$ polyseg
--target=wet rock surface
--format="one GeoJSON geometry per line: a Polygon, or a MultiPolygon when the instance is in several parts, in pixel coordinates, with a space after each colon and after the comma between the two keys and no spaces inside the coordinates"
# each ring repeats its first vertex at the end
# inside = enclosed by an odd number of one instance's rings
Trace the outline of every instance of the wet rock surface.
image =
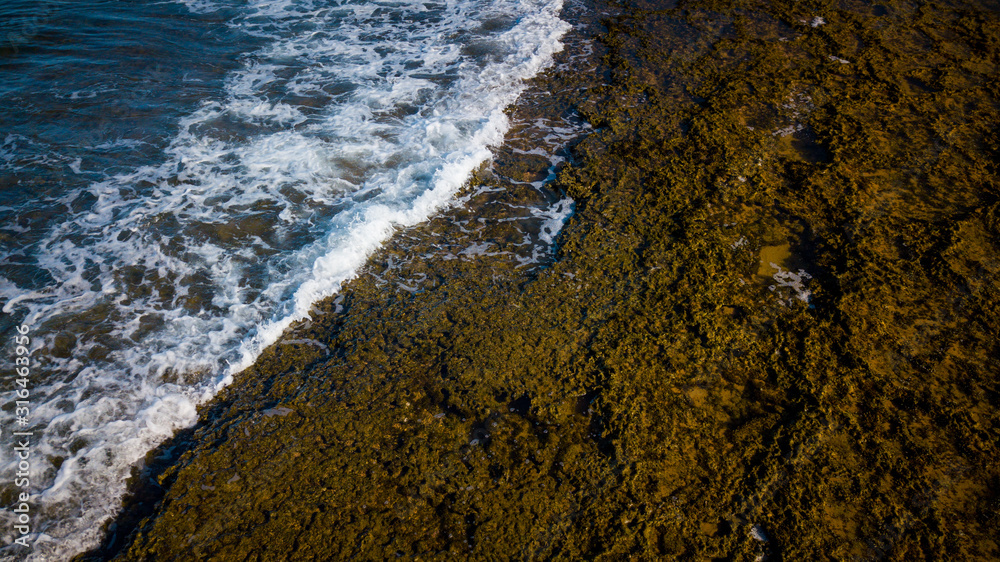
{"type": "Polygon", "coordinates": [[[474,179],[462,205],[417,228],[401,232],[340,295],[318,307],[312,321],[295,327],[202,411],[202,422],[151,454],[103,548],[80,559],[157,560],[516,559],[997,559],[998,464],[998,202],[1000,17],[994,4],[969,2],[692,1],[578,5],[569,17],[579,25],[559,67],[541,77],[511,116],[517,126],[493,166],[474,179]],[[540,251],[546,210],[569,194],[577,207],[551,250],[540,251]],[[532,154],[560,118],[595,129],[548,151],[532,154]]]}

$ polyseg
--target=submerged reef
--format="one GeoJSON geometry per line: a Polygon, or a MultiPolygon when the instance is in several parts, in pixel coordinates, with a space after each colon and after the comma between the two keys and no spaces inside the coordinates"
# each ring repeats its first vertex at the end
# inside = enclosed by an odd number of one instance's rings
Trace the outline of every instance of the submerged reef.
{"type": "Polygon", "coordinates": [[[542,112],[576,113],[593,126],[551,185],[554,196],[571,195],[577,206],[543,266],[527,267],[515,255],[523,234],[493,213],[538,195],[511,178],[538,179],[548,164],[522,151],[507,151],[471,182],[464,205],[394,237],[361,275],[268,350],[202,411],[202,422],[150,454],[103,546],[80,560],[596,559],[983,560],[1000,558],[998,426],[1000,215],[998,206],[1000,17],[996,3],[951,1],[635,1],[593,4],[578,24],[595,38],[591,55],[564,52],[562,66],[536,78],[531,95],[511,110],[513,142],[542,112]]]}

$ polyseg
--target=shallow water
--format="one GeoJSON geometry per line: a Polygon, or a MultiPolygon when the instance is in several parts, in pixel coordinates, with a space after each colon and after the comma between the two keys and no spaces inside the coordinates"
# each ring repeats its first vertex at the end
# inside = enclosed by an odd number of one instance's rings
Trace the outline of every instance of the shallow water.
{"type": "MultiPolygon", "coordinates": [[[[3,402],[1,426],[31,433],[30,486],[14,487],[17,459],[4,454],[1,482],[4,506],[13,506],[16,492],[30,492],[32,559],[66,558],[96,543],[100,523],[115,513],[131,466],[178,428],[193,423],[197,409],[294,321],[306,317],[315,302],[335,292],[396,229],[418,223],[449,205],[472,172],[485,164],[509,127],[504,109],[517,99],[527,79],[549,65],[568,26],[559,19],[560,1],[342,2],[327,0],[185,2],[13,2],[0,8],[0,158],[0,298],[6,362],[15,362],[15,326],[24,326],[30,339],[29,416],[16,413],[13,398],[3,402]]],[[[572,206],[562,199],[549,211],[540,211],[540,239],[549,244],[572,206]]],[[[13,511],[0,514],[6,545],[15,539],[13,511]]],[[[16,544],[1,552],[12,560],[24,556],[16,544]]],[[[2,389],[10,397],[17,383],[9,377],[2,389]]]]}

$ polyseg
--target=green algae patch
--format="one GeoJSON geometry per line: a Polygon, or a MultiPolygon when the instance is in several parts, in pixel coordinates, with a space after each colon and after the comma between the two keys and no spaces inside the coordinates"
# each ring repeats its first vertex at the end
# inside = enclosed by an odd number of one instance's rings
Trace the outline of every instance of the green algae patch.
{"type": "Polygon", "coordinates": [[[540,196],[522,184],[547,174],[546,163],[509,149],[472,182],[465,205],[397,236],[339,296],[321,304],[312,320],[294,327],[203,411],[202,422],[156,452],[133,483],[134,495],[97,557],[129,560],[544,559],[997,559],[998,424],[1000,217],[998,198],[1000,17],[993,6],[968,2],[761,2],[698,0],[597,5],[580,17],[598,37],[596,56],[570,59],[598,69],[583,75],[549,73],[534,84],[541,94],[515,108],[513,145],[526,142],[538,117],[576,110],[597,129],[574,147],[575,163],[560,170],[551,197],[570,194],[577,211],[558,238],[559,253],[542,267],[527,268],[516,257],[524,234],[501,219],[503,210],[540,196]]]}

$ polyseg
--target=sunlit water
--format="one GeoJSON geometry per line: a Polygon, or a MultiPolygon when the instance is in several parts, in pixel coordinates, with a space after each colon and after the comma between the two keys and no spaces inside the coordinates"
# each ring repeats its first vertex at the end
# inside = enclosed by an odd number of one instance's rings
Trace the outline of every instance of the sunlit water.
{"type": "MultiPolygon", "coordinates": [[[[421,222],[450,203],[470,174],[488,160],[509,126],[503,110],[518,98],[526,80],[550,64],[568,26],[558,18],[562,0],[399,2],[316,0],[194,0],[155,2],[52,0],[0,3],[0,331],[3,335],[2,434],[0,527],[6,546],[16,539],[16,493],[30,492],[30,550],[15,544],[0,551],[8,559],[60,560],[97,544],[101,524],[117,512],[131,466],[176,430],[195,422],[197,405],[207,400],[291,323],[308,315],[314,303],[337,292],[394,230],[421,222]],[[26,425],[15,410],[15,326],[26,326],[31,343],[26,425]],[[17,487],[14,431],[31,432],[30,486],[17,487]]],[[[549,243],[567,213],[568,203],[561,200],[541,238],[549,243]]]]}

